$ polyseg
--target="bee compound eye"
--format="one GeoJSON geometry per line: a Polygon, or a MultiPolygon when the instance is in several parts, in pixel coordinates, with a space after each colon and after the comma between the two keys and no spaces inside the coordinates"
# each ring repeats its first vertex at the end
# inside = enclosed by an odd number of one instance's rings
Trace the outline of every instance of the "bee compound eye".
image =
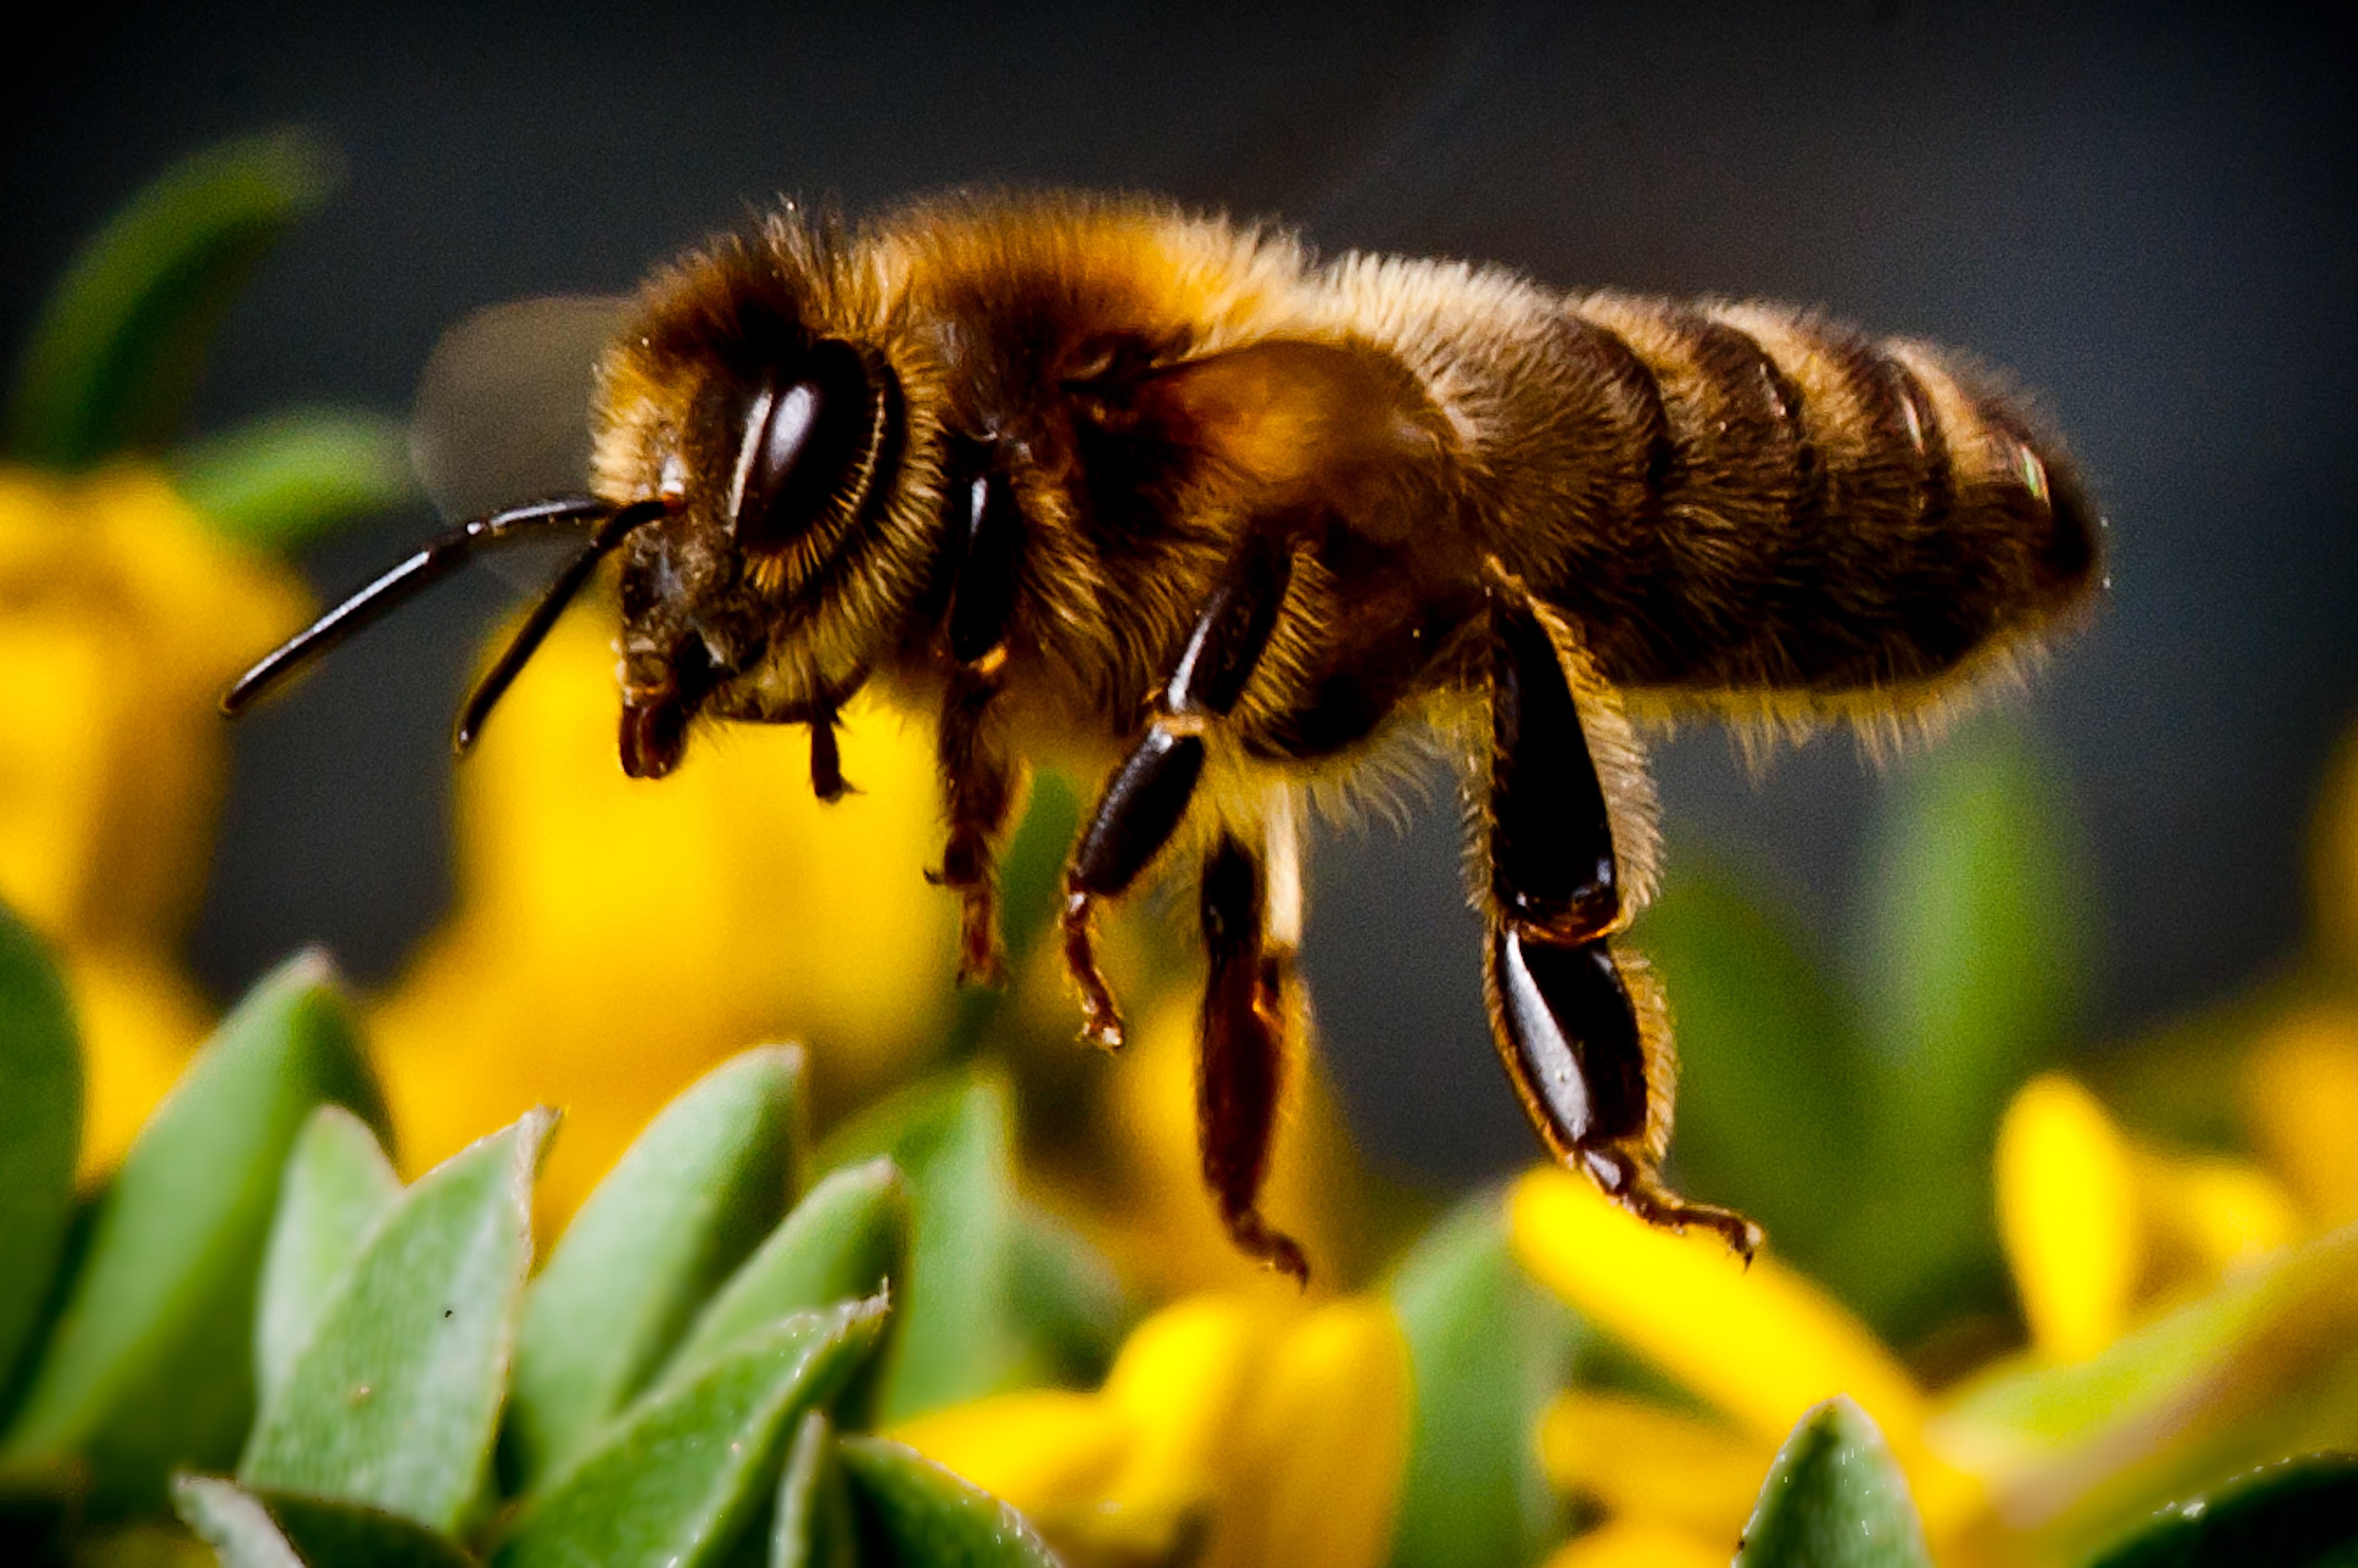
{"type": "Polygon", "coordinates": [[[788,378],[783,377],[756,394],[747,407],[735,489],[730,531],[741,548],[757,552],[781,549],[819,519],[845,490],[855,470],[870,456],[876,394],[866,365],[854,347],[838,340],[822,340],[788,378]]]}

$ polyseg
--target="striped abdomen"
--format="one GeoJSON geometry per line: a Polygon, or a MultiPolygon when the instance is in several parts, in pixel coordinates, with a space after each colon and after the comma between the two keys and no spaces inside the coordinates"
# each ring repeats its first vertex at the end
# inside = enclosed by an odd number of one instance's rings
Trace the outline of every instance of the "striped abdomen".
{"type": "Polygon", "coordinates": [[[2025,416],[1952,356],[1911,341],[1875,341],[1804,312],[1755,304],[1704,307],[1601,295],[1572,302],[1564,320],[1593,425],[1580,442],[1594,514],[1572,524],[1552,595],[1587,626],[1605,674],[1620,685],[1831,694],[1937,679],[1980,648],[2033,633],[2082,596],[2095,576],[2098,520],[2062,460],[2032,434],[2025,416]]]}

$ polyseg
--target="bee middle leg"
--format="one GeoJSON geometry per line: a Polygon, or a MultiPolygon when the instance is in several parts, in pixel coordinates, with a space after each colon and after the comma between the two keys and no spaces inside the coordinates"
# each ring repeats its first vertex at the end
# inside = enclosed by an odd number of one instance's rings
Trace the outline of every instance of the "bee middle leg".
{"type": "MultiPolygon", "coordinates": [[[[1258,1209],[1259,1195],[1267,1172],[1283,1086],[1293,977],[1293,949],[1284,915],[1271,919],[1269,881],[1262,858],[1223,831],[1205,860],[1199,889],[1200,916],[1207,963],[1197,1072],[1198,1140],[1204,1175],[1232,1240],[1248,1254],[1306,1284],[1307,1259],[1294,1239],[1269,1226],[1258,1209]]],[[[1291,839],[1271,846],[1276,854],[1290,856],[1296,851],[1291,839]]],[[[1290,820],[1273,829],[1290,835],[1290,820]]]]}
{"type": "Polygon", "coordinates": [[[1232,711],[1271,639],[1293,568],[1290,544],[1273,532],[1255,530],[1230,564],[1194,626],[1143,733],[1104,789],[1066,869],[1065,903],[1061,920],[1066,962],[1083,998],[1085,1037],[1109,1050],[1122,1044],[1123,1028],[1117,1004],[1096,960],[1093,926],[1096,903],[1124,892],[1169,841],[1186,814],[1206,761],[1206,730],[1232,711]]]}
{"type": "Polygon", "coordinates": [[[1626,922],[1625,888],[1607,803],[1562,651],[1538,607],[1514,584],[1495,589],[1490,614],[1491,755],[1485,848],[1488,869],[1486,990],[1498,1053],[1531,1119],[1556,1157],[1650,1224],[1713,1228],[1747,1260],[1762,1240],[1758,1226],[1733,1210],[1687,1202],[1660,1181],[1658,1167],[1667,1143],[1673,1071],[1666,1015],[1646,976],[1616,954],[1611,938],[1626,922]]]}

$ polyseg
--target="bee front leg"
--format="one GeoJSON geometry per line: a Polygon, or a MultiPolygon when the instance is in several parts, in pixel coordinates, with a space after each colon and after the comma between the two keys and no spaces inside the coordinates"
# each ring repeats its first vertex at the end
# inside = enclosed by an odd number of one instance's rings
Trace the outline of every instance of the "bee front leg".
{"type": "Polygon", "coordinates": [[[1206,762],[1206,730],[1231,712],[1269,643],[1293,568],[1290,545],[1272,530],[1254,530],[1228,568],[1192,630],[1144,733],[1106,786],[1067,867],[1062,925],[1067,965],[1083,997],[1085,1037],[1109,1050],[1122,1044],[1123,1028],[1118,1008],[1096,959],[1093,925],[1096,903],[1123,893],[1166,845],[1184,818],[1206,762]]]}
{"type": "Polygon", "coordinates": [[[988,709],[1004,686],[1008,640],[1022,566],[1024,533],[1022,514],[1009,480],[981,443],[964,443],[954,461],[968,477],[950,488],[959,557],[946,624],[951,666],[937,729],[937,754],[949,820],[939,882],[957,892],[961,900],[960,982],[999,983],[1004,977],[999,954],[993,864],[995,844],[1004,829],[1011,803],[1012,771],[1001,740],[988,709]]]}
{"type": "Polygon", "coordinates": [[[1491,755],[1485,849],[1489,870],[1486,989],[1497,1047],[1529,1115],[1555,1156],[1648,1222],[1677,1228],[1697,1224],[1717,1231],[1747,1260],[1762,1240],[1758,1226],[1731,1210],[1687,1202],[1660,1181],[1658,1168],[1667,1146],[1675,1069],[1666,1012],[1641,966],[1615,952],[1610,937],[1626,924],[1625,891],[1609,809],[1561,647],[1542,611],[1509,582],[1494,590],[1491,612],[1491,755]]]}
{"type": "Polygon", "coordinates": [[[1013,778],[1005,749],[988,716],[989,706],[1001,687],[997,674],[966,665],[954,673],[944,697],[938,730],[938,756],[947,809],[948,831],[938,882],[957,892],[961,899],[960,983],[999,984],[1005,978],[999,955],[993,870],[994,848],[1010,815],[1013,778]]]}
{"type": "MultiPolygon", "coordinates": [[[[1306,1284],[1309,1266],[1299,1244],[1264,1221],[1257,1204],[1267,1171],[1284,1078],[1293,962],[1293,946],[1270,918],[1268,883],[1261,859],[1224,831],[1204,862],[1199,891],[1201,925],[1207,961],[1197,1079],[1199,1146],[1204,1174],[1230,1236],[1241,1250],[1306,1284]]],[[[1273,847],[1282,856],[1294,852],[1289,841],[1273,847]]]]}

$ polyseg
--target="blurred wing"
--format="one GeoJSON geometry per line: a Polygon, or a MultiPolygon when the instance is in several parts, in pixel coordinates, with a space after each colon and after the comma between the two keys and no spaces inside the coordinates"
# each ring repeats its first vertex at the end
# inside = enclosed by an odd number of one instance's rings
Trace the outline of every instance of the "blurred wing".
{"type": "Polygon", "coordinates": [[[628,297],[553,296],[494,305],[472,313],[441,337],[422,374],[412,412],[412,464],[443,517],[454,522],[539,497],[583,491],[589,479],[590,439],[588,419],[598,360],[628,311],[628,297]]]}

